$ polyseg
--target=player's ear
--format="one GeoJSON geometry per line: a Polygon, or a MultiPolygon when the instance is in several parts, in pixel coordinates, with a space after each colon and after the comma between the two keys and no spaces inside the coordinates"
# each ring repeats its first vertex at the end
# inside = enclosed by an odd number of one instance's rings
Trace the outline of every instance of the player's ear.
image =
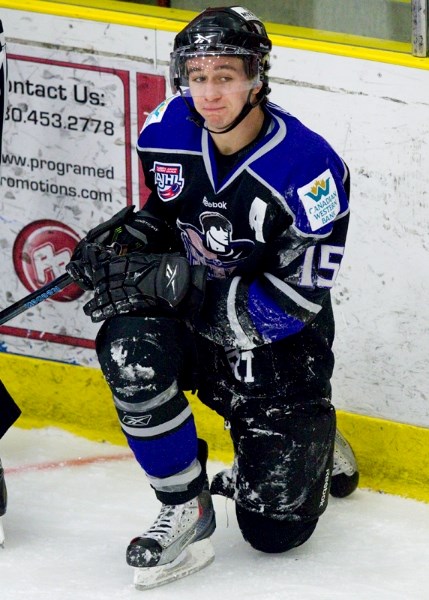
{"type": "Polygon", "coordinates": [[[256,97],[262,88],[263,85],[262,82],[260,82],[256,84],[252,88],[251,96],[251,100],[252,104],[256,101],[257,98],[256,97]]]}

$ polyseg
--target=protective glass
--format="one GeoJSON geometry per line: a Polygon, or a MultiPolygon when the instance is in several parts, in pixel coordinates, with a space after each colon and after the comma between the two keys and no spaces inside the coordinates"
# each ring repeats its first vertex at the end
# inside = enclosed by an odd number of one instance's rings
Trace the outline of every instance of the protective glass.
{"type": "Polygon", "coordinates": [[[260,84],[259,71],[259,56],[237,47],[227,47],[223,46],[221,50],[217,49],[213,52],[203,51],[194,51],[184,48],[172,54],[170,73],[170,80],[173,92],[180,90],[183,95],[195,97],[210,95],[223,95],[245,91],[249,91],[260,84]]]}

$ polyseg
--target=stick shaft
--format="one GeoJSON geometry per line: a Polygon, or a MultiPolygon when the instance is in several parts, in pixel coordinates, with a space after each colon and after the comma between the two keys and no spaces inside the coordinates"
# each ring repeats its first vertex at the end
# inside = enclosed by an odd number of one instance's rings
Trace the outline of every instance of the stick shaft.
{"type": "Polygon", "coordinates": [[[68,273],[63,274],[44,286],[26,296],[0,312],[0,325],[2,325],[30,308],[34,307],[41,302],[53,296],[74,282],[68,273]]]}

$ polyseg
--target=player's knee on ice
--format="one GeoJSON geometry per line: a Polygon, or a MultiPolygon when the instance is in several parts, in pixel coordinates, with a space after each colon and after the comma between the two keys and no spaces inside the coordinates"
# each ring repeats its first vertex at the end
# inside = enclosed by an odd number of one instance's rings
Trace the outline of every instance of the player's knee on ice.
{"type": "Polygon", "coordinates": [[[267,553],[281,553],[301,545],[309,539],[316,527],[319,518],[308,521],[293,521],[273,519],[257,513],[249,511],[236,503],[236,513],[239,526],[245,540],[255,549],[267,553]]]}
{"type": "Polygon", "coordinates": [[[134,404],[153,402],[155,397],[163,394],[174,385],[178,389],[191,389],[183,385],[188,382],[182,381],[185,363],[191,353],[186,327],[180,320],[166,317],[148,317],[136,315],[128,315],[109,319],[103,324],[97,336],[96,343],[97,355],[104,375],[115,397],[124,402],[134,404]]]}

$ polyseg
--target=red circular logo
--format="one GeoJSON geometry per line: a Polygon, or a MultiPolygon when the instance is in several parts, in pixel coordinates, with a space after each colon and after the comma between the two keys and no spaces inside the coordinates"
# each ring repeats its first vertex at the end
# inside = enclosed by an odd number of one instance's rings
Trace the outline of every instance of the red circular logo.
{"type": "MultiPolygon", "coordinates": [[[[63,223],[52,220],[45,219],[32,222],[20,231],[15,241],[13,249],[13,261],[16,272],[23,285],[32,292],[49,283],[65,272],[65,266],[69,261],[80,238],[73,229],[63,223]]],[[[84,293],[76,284],[72,284],[53,296],[52,300],[67,302],[77,299],[84,293]]]]}

